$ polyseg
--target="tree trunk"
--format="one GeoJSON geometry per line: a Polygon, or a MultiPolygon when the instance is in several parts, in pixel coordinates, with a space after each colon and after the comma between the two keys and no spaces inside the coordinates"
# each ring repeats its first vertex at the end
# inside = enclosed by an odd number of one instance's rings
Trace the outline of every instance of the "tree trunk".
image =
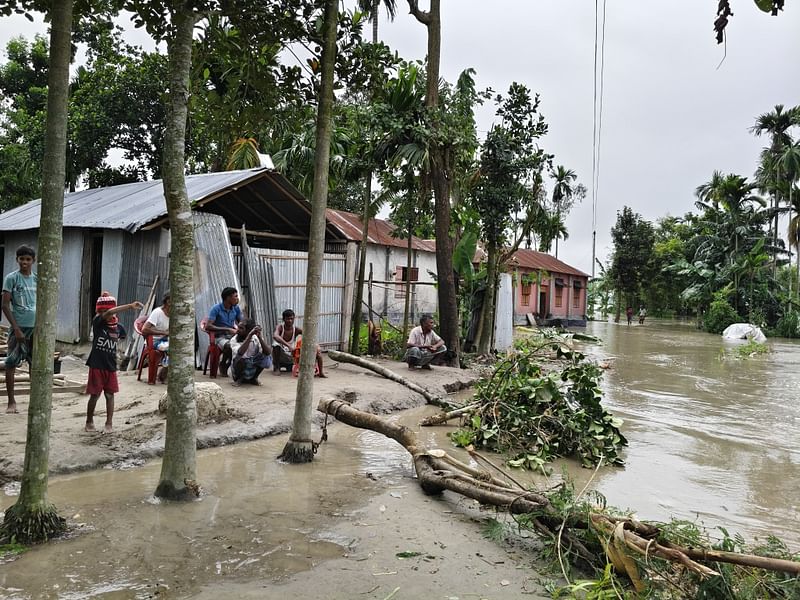
{"type": "MultiPolygon", "coordinates": [[[[459,367],[460,335],[455,279],[453,267],[453,242],[450,229],[451,222],[450,189],[451,174],[450,151],[441,145],[435,145],[430,150],[430,175],[435,201],[435,231],[437,243],[436,258],[438,281],[439,332],[452,356],[448,362],[449,366],[459,367]]],[[[411,12],[419,22],[426,26],[428,35],[427,52],[426,96],[425,101],[432,130],[437,130],[437,121],[435,113],[439,106],[439,91],[441,36],[440,0],[431,0],[429,12],[419,11],[417,0],[408,0],[411,12]]]]}
{"type": "Polygon", "coordinates": [[[349,354],[332,350],[329,353],[330,358],[338,362],[343,362],[356,365],[374,372],[390,380],[398,382],[423,396],[429,404],[439,406],[449,411],[453,407],[440,396],[432,393],[426,389],[390,370],[378,364],[361,357],[354,356],[349,354]]]}
{"type": "MultiPolygon", "coordinates": [[[[372,170],[367,173],[365,185],[364,205],[362,215],[362,236],[359,248],[359,267],[356,292],[352,320],[353,325],[350,348],[350,352],[355,355],[359,354],[360,329],[361,324],[363,297],[363,290],[365,279],[368,233],[371,203],[372,170]]],[[[371,315],[368,313],[368,320],[371,320],[371,315]]]]}
{"type": "Polygon", "coordinates": [[[498,250],[496,244],[492,243],[487,243],[487,282],[486,291],[482,308],[480,323],[479,334],[476,339],[477,351],[479,355],[489,354],[492,350],[492,342],[496,308],[496,299],[498,280],[498,250]]]}
{"type": "Polygon", "coordinates": [[[798,287],[797,291],[798,299],[800,299],[800,242],[799,240],[796,246],[796,267],[798,282],[798,287]]]}
{"type": "Polygon", "coordinates": [[[36,326],[33,336],[33,350],[26,445],[20,493],[17,502],[6,511],[0,537],[25,544],[44,541],[66,530],[66,522],[49,503],[47,494],[53,370],[62,243],[64,184],[65,180],[69,66],[71,55],[72,0],[56,1],[50,11],[51,27],[46,126],[42,178],[41,214],[38,243],[36,326]]]}
{"type": "Polygon", "coordinates": [[[187,122],[193,29],[198,16],[191,9],[180,8],[172,14],[172,32],[168,42],[169,76],[168,110],[165,132],[164,159],[162,176],[171,233],[170,274],[171,311],[170,316],[170,358],[165,446],[161,472],[155,495],[166,499],[186,500],[195,498],[199,492],[196,482],[196,411],[194,381],[194,335],[195,327],[193,274],[194,248],[192,212],[186,188],[184,174],[186,126],[187,122]]]}
{"type": "Polygon", "coordinates": [[[311,435],[313,381],[318,331],[321,280],[325,234],[325,212],[327,203],[332,122],[334,96],[333,92],[338,12],[338,0],[326,0],[324,12],[324,38],[316,131],[316,142],[311,224],[303,329],[303,340],[292,430],[290,437],[281,454],[282,459],[291,463],[304,463],[313,461],[313,446],[311,435]]]}
{"type": "MultiPolygon", "coordinates": [[[[659,527],[633,519],[614,517],[602,512],[581,511],[566,519],[553,506],[548,497],[540,493],[510,488],[507,484],[458,461],[452,460],[441,450],[425,448],[411,429],[358,410],[339,399],[322,399],[317,407],[319,411],[333,416],[339,421],[354,427],[375,431],[398,442],[411,454],[420,485],[427,494],[435,494],[448,490],[476,500],[482,504],[495,506],[514,514],[532,514],[532,525],[539,534],[552,539],[556,536],[582,558],[592,563],[594,557],[581,542],[568,531],[572,528],[586,529],[588,521],[598,530],[606,532],[609,541],[604,547],[609,559],[614,560],[625,547],[644,557],[654,556],[677,564],[679,569],[687,569],[699,574],[713,576],[719,573],[696,561],[720,562],[747,566],[800,575],[800,562],[775,558],[680,546],[661,540],[659,527]]],[[[623,556],[622,564],[614,563],[620,571],[629,575],[636,585],[638,574],[631,571],[623,556]]]]}
{"type": "Polygon", "coordinates": [[[372,43],[377,44],[379,40],[378,34],[379,30],[379,12],[380,0],[373,0],[373,4],[372,7],[373,11],[372,22],[372,43]]]}
{"type": "Polygon", "coordinates": [[[404,284],[405,290],[403,326],[403,335],[407,338],[409,331],[409,313],[412,287],[411,284],[411,266],[413,254],[412,251],[412,240],[413,220],[409,218],[408,227],[407,249],[406,272],[406,276],[404,284]]]}

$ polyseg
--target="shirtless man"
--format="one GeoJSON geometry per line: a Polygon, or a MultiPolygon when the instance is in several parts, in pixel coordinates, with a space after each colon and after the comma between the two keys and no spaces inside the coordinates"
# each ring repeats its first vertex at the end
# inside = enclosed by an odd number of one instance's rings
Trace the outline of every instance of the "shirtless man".
{"type": "MultiPolygon", "coordinates": [[[[297,344],[298,337],[302,335],[302,329],[294,325],[295,317],[295,312],[291,309],[286,309],[282,314],[283,322],[278,324],[273,334],[272,354],[273,364],[273,375],[280,375],[280,368],[284,367],[290,370],[293,365],[293,353],[297,344]]],[[[317,345],[316,359],[318,371],[317,376],[324,378],[323,363],[320,349],[317,345]]]]}

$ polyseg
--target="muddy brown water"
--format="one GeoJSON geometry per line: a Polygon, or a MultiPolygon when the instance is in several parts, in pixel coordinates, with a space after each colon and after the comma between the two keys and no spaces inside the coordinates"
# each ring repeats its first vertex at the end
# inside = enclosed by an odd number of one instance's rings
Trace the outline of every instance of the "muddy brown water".
{"type": "MultiPolygon", "coordinates": [[[[778,535],[795,551],[800,550],[800,446],[800,342],[778,338],[767,340],[771,353],[743,360],[734,358],[733,353],[742,342],[726,342],[720,337],[699,331],[690,323],[648,321],[645,326],[592,322],[586,331],[603,339],[602,346],[586,346],[589,356],[613,359],[603,381],[606,405],[626,422],[622,428],[630,444],[625,453],[625,469],[601,469],[591,484],[606,495],[609,504],[634,510],[640,518],[664,520],[673,516],[739,532],[749,538],[778,535]]],[[[584,481],[590,474],[585,470],[572,472],[584,481]]]]}
{"type": "MultiPolygon", "coordinates": [[[[205,491],[202,500],[188,504],[159,504],[149,495],[158,481],[160,461],[125,470],[106,469],[51,478],[50,498],[78,529],[74,538],[44,545],[0,567],[0,598],[183,598],[205,593],[205,597],[281,597],[281,588],[263,588],[292,581],[359,549],[355,534],[336,525],[366,519],[359,511],[379,487],[393,503],[416,493],[411,462],[405,450],[383,436],[337,424],[313,464],[286,466],[276,461],[286,436],[198,452],[198,472],[205,491]]],[[[800,344],[785,340],[769,340],[771,354],[741,361],[729,357],[736,344],[695,330],[690,324],[648,322],[644,327],[592,322],[587,331],[603,338],[604,344],[585,346],[588,355],[612,363],[603,380],[606,406],[625,420],[623,430],[629,440],[625,468],[602,468],[595,473],[566,460],[556,463],[554,480],[566,468],[579,490],[589,480],[616,507],[633,509],[640,518],[662,520],[675,516],[753,536],[779,535],[797,552],[800,547],[797,483],[800,478],[800,452],[797,447],[800,407],[800,344]]],[[[360,597],[386,597],[392,586],[379,589],[364,579],[384,575],[380,572],[329,574],[332,588],[317,590],[326,598],[350,597],[348,592],[335,589],[336,578],[362,578],[360,597]]],[[[523,576],[511,562],[496,559],[494,570],[509,569],[502,584],[484,597],[515,598],[521,593],[512,589],[523,576]]],[[[452,500],[424,506],[428,527],[455,520],[452,500]]],[[[451,449],[445,434],[455,426],[424,429],[419,435],[425,444],[451,449]]],[[[428,407],[392,416],[411,426],[433,409],[428,407]]],[[[0,497],[0,508],[14,503],[15,486],[9,484],[0,497]]],[[[477,525],[456,535],[482,546],[477,525]]],[[[441,573],[443,591],[467,571],[441,573]]],[[[404,539],[403,526],[388,518],[385,522],[398,529],[390,535],[404,539]]],[[[481,565],[488,560],[473,549],[465,552],[481,565]]],[[[515,478],[546,485],[542,478],[516,474],[515,478]]],[[[375,539],[383,531],[361,522],[375,539]]],[[[389,546],[388,557],[407,547],[389,546]]],[[[444,591],[435,597],[456,597],[444,591]]],[[[471,573],[486,576],[477,566],[471,573]]]]}
{"type": "MultiPolygon", "coordinates": [[[[401,446],[379,434],[334,424],[313,463],[305,465],[284,465],[275,460],[286,440],[286,435],[198,452],[198,474],[205,490],[200,500],[190,503],[160,503],[150,496],[159,478],[160,460],[122,470],[105,469],[56,477],[50,479],[50,499],[76,528],[71,538],[44,544],[0,566],[0,599],[26,599],[279,598],[382,599],[393,593],[395,599],[483,597],[499,600],[542,597],[530,550],[498,546],[483,539],[479,528],[486,515],[459,497],[427,498],[415,483],[411,458],[401,446]],[[397,554],[409,551],[419,554],[404,561],[397,554]]],[[[423,416],[437,412],[433,407],[423,407],[388,417],[413,427],[423,416]]],[[[447,446],[446,429],[422,431],[421,438],[431,445],[447,446]]],[[[19,486],[7,485],[0,499],[2,509],[13,503],[19,486]]]]}
{"type": "MultiPolygon", "coordinates": [[[[324,445],[313,464],[287,466],[275,460],[286,440],[284,436],[198,452],[198,469],[204,485],[203,499],[189,504],[160,503],[149,495],[158,481],[160,461],[127,470],[101,470],[51,478],[50,499],[79,528],[74,538],[37,547],[12,563],[0,566],[0,598],[138,598],[187,596],[205,583],[227,578],[279,581],[329,559],[342,556],[352,540],[330,533],[332,523],[352,510],[370,487],[366,472],[378,477],[402,479],[412,473],[408,453],[395,443],[370,432],[360,432],[341,425],[336,428],[337,443],[324,445]]],[[[14,486],[7,486],[2,501],[3,508],[14,502],[14,486]]]]}

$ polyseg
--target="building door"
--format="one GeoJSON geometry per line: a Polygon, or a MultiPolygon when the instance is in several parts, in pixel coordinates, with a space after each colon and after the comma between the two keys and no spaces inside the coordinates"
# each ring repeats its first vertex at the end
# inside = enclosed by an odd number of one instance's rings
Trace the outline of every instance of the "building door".
{"type": "Polygon", "coordinates": [[[542,288],[539,294],[539,302],[538,306],[539,310],[539,316],[543,319],[547,317],[548,311],[548,296],[547,292],[548,288],[542,288]]]}
{"type": "Polygon", "coordinates": [[[84,237],[83,262],[81,276],[80,341],[88,340],[91,332],[91,326],[95,313],[95,304],[102,291],[101,282],[103,238],[102,233],[86,233],[84,237]]]}

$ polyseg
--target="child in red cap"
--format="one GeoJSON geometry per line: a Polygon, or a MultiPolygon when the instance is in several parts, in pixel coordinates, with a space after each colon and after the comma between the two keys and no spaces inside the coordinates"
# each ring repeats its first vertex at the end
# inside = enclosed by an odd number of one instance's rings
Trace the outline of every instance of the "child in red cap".
{"type": "Polygon", "coordinates": [[[119,391],[117,376],[117,342],[119,337],[117,313],[130,309],[140,310],[143,306],[139,301],[117,307],[116,299],[107,292],[103,292],[96,302],[96,314],[92,322],[93,344],[86,363],[89,369],[86,391],[90,396],[87,407],[87,415],[85,428],[87,432],[95,431],[93,420],[95,407],[101,393],[105,393],[106,403],[106,421],[104,430],[107,434],[113,431],[112,422],[114,407],[114,394],[119,391]]]}

